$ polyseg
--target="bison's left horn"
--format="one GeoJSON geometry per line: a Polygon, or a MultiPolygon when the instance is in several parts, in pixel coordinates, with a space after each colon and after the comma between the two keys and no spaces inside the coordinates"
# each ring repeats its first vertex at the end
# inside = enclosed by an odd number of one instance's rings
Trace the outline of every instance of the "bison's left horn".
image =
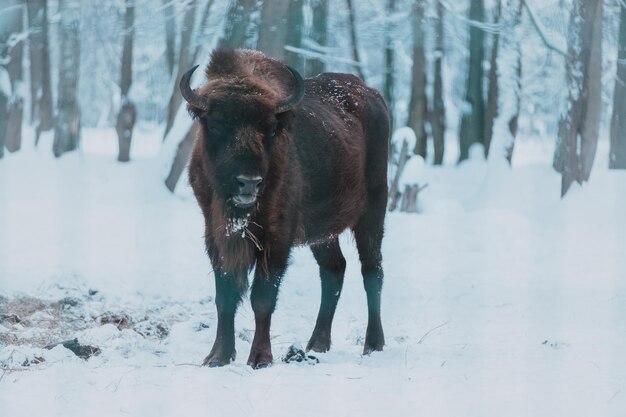
{"type": "Polygon", "coordinates": [[[296,86],[292,95],[282,100],[278,105],[275,112],[277,114],[283,113],[290,110],[302,101],[305,93],[304,81],[300,74],[294,69],[288,66],[287,68],[293,76],[296,83],[296,86]]]}
{"type": "Polygon", "coordinates": [[[182,77],[180,81],[179,86],[181,93],[187,102],[196,107],[205,111],[209,111],[209,100],[203,96],[197,95],[194,91],[190,86],[190,80],[193,73],[198,67],[198,64],[185,73],[182,77]]]}

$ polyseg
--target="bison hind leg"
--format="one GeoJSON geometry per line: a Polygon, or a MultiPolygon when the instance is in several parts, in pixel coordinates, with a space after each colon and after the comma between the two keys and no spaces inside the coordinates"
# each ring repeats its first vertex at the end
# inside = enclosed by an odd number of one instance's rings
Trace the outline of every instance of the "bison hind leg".
{"type": "Polygon", "coordinates": [[[331,340],[331,330],[333,318],[343,285],[346,262],[339,245],[338,239],[334,238],[333,240],[311,246],[312,252],[319,266],[322,290],[320,307],[315,327],[311,337],[307,345],[307,351],[311,350],[322,353],[330,350],[331,340]]]}
{"type": "Polygon", "coordinates": [[[381,247],[383,235],[387,196],[386,187],[380,186],[380,192],[369,193],[368,198],[368,207],[353,229],[360,260],[364,286],[367,295],[368,313],[368,322],[363,353],[368,354],[374,351],[382,351],[385,343],[381,319],[381,295],[383,280],[383,273],[381,247]]]}

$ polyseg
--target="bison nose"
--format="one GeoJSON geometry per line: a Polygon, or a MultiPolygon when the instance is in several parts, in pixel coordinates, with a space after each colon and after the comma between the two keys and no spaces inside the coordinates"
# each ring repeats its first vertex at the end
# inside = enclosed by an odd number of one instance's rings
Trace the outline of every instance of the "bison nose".
{"type": "Polygon", "coordinates": [[[245,195],[252,195],[257,193],[260,187],[262,181],[262,177],[258,176],[238,175],[236,179],[239,185],[239,193],[245,195]]]}

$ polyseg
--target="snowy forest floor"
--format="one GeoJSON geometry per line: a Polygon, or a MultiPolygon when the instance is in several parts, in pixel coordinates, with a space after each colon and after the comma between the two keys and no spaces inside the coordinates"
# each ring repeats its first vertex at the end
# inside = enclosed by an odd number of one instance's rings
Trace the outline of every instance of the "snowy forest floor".
{"type": "Polygon", "coordinates": [[[623,416],[626,405],[626,173],[606,170],[606,143],[601,141],[590,184],[573,188],[564,200],[559,199],[560,177],[550,168],[550,151],[538,140],[519,141],[512,171],[492,173],[484,161],[473,159],[458,167],[424,168],[423,177],[430,186],[420,194],[422,214],[388,214],[384,247],[383,321],[387,344],[384,352],[361,357],[366,321],[366,305],[356,250],[348,233],[340,240],[348,263],[345,285],[336,315],[331,352],[316,355],[320,364],[280,362],[291,344],[305,345],[315,322],[320,292],[317,266],[308,248],[295,249],[271,328],[275,365],[257,372],[245,365],[254,328],[253,314],[246,300],[237,316],[237,359],[232,365],[214,370],[198,366],[210,350],[216,327],[213,281],[204,251],[202,216],[186,185],[172,197],[162,184],[164,164],[150,131],[138,130],[133,162],[123,165],[114,162],[114,131],[85,130],[83,151],[54,160],[44,142],[39,150],[26,149],[0,161],[0,314],[6,314],[0,323],[0,416],[165,416],[169,415],[280,416],[623,416]],[[84,361],[62,346],[44,350],[47,344],[73,339],[99,349],[99,353],[84,361]]]}

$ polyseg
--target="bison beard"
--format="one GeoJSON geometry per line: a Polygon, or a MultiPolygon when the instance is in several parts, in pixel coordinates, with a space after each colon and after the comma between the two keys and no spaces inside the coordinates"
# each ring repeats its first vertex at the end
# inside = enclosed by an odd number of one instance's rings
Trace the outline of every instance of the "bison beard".
{"type": "Polygon", "coordinates": [[[197,121],[197,135],[189,166],[189,180],[205,218],[205,245],[214,269],[218,326],[214,345],[203,364],[220,367],[235,359],[234,321],[237,308],[248,288],[248,273],[254,270],[250,299],[255,316],[256,328],[248,363],[255,368],[271,365],[270,323],[292,246],[308,244],[320,268],[322,295],[318,318],[306,350],[325,352],[330,348],[332,321],[342,287],[346,263],[336,237],[348,227],[353,231],[360,259],[368,306],[368,322],[363,353],[382,350],[384,343],[380,314],[380,300],[383,277],[381,250],[387,194],[386,170],[389,135],[389,115],[385,104],[378,92],[365,86],[359,78],[347,74],[327,73],[305,80],[294,70],[253,50],[215,50],[206,71],[207,83],[195,91],[188,86],[193,68],[182,78],[180,87],[191,114],[197,121]]]}

